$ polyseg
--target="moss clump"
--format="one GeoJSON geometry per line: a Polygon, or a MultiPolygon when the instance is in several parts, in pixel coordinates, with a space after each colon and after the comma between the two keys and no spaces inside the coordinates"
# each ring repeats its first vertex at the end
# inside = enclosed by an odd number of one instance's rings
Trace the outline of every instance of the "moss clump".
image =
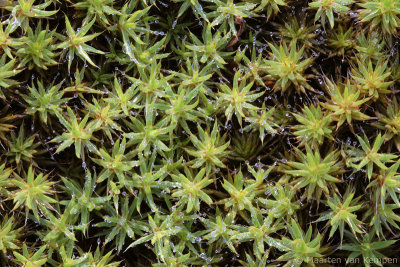
{"type": "Polygon", "coordinates": [[[400,161],[399,54],[400,4],[399,0],[253,0],[249,1],[233,0],[70,0],[0,0],[0,266],[319,266],[323,263],[339,266],[399,266],[398,245],[400,214],[400,161]]]}

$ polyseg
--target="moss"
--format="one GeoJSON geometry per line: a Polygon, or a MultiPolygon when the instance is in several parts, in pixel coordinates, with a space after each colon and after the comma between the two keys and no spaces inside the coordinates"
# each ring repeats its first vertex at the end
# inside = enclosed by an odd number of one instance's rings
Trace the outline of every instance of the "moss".
{"type": "Polygon", "coordinates": [[[0,266],[319,266],[322,262],[344,266],[346,260],[356,266],[399,264],[396,252],[399,229],[400,160],[399,53],[400,4],[398,0],[250,0],[76,0],[70,1],[34,0],[0,1],[0,266]]]}

